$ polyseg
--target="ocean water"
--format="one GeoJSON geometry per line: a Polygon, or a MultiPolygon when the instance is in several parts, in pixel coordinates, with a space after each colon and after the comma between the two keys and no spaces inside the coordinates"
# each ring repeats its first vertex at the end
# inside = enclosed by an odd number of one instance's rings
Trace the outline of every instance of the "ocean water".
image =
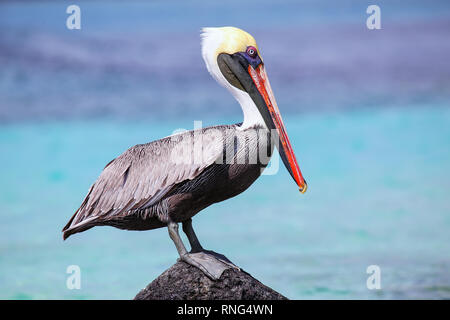
{"type": "MultiPolygon", "coordinates": [[[[399,108],[289,117],[285,120],[302,169],[309,184],[308,193],[301,195],[283,166],[278,174],[263,176],[248,190],[237,197],[204,210],[194,218],[194,225],[204,246],[223,253],[254,276],[290,298],[450,298],[449,250],[450,204],[448,200],[450,151],[447,147],[450,141],[450,110],[446,108],[424,108],[406,111],[399,108]],[[366,287],[366,268],[370,265],[379,265],[382,273],[382,290],[369,291],[366,287]]],[[[3,222],[0,227],[1,261],[1,298],[67,298],[130,298],[177,259],[177,253],[165,229],[142,232],[122,231],[107,227],[99,227],[62,241],[60,231],[82,200],[89,187],[106,163],[131,145],[168,134],[180,123],[118,122],[81,122],[7,125],[0,130],[2,179],[0,183],[0,207],[3,222]],[[73,264],[80,266],[82,273],[82,290],[66,289],[66,267],[73,264]]]]}
{"type": "Polygon", "coordinates": [[[334,4],[324,1],[294,1],[276,5],[269,1],[229,1],[225,4],[195,1],[190,5],[179,2],[80,2],[83,18],[81,31],[68,31],[65,27],[67,1],[0,2],[0,231],[0,299],[129,299],[177,260],[177,252],[165,229],[140,232],[98,227],[62,241],[61,230],[77,208],[106,163],[130,147],[169,135],[178,128],[193,129],[193,120],[201,120],[205,126],[241,122],[240,106],[208,76],[200,56],[199,31],[202,26],[235,25],[249,30],[258,41],[287,130],[309,188],[303,196],[281,163],[277,174],[261,176],[244,194],[207,208],[194,217],[194,227],[204,247],[222,253],[265,284],[292,299],[450,299],[450,65],[447,60],[450,53],[450,5],[443,1],[380,1],[383,29],[372,32],[365,28],[367,2],[355,0],[334,4]],[[381,290],[367,290],[366,282],[369,265],[379,265],[381,272],[381,290]],[[69,290],[66,284],[70,264],[81,268],[81,290],[69,290]]]}

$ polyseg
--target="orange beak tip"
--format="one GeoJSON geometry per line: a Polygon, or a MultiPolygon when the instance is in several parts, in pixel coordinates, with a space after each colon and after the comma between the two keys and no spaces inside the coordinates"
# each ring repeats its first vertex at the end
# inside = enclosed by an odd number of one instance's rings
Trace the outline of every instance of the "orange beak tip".
{"type": "Polygon", "coordinates": [[[299,189],[300,193],[304,194],[307,190],[307,186],[306,181],[303,187],[304,188],[301,188],[299,189]]]}

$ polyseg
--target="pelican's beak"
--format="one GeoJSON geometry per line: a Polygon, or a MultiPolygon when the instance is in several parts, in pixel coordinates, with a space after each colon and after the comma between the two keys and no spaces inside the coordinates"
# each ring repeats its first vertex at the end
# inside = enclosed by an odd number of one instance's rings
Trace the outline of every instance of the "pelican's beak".
{"type": "Polygon", "coordinates": [[[301,193],[305,193],[307,189],[307,183],[303,177],[290,142],[279,110],[268,79],[263,62],[254,69],[250,64],[248,67],[248,72],[265,103],[265,108],[259,108],[260,111],[269,128],[276,129],[279,137],[279,153],[287,169],[299,187],[301,193]]]}
{"type": "Polygon", "coordinates": [[[239,53],[231,55],[225,54],[220,54],[218,58],[219,67],[227,80],[234,86],[248,93],[256,105],[266,124],[269,129],[275,129],[279,137],[279,153],[287,169],[299,187],[301,193],[305,193],[307,189],[307,183],[303,177],[290,142],[268,79],[263,62],[256,66],[249,64],[239,53]]]}

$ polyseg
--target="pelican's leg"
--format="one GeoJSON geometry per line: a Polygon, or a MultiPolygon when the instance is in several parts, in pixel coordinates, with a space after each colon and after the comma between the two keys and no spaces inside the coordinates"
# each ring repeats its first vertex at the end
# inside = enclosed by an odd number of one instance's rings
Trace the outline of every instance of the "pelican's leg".
{"type": "Polygon", "coordinates": [[[178,223],[170,222],[168,225],[169,234],[175,245],[180,256],[181,260],[199,269],[203,272],[210,278],[214,280],[220,279],[221,271],[218,277],[216,273],[212,273],[202,264],[191,256],[187,251],[178,232],[178,223]]]}
{"type": "Polygon", "coordinates": [[[189,220],[183,221],[182,225],[183,231],[186,235],[189,241],[191,246],[191,251],[189,252],[194,253],[204,251],[204,250],[199,241],[196,235],[192,226],[192,219],[187,219],[189,220]]]}
{"type": "Polygon", "coordinates": [[[183,230],[187,237],[190,243],[191,247],[191,256],[201,257],[201,259],[218,260],[219,263],[227,265],[229,268],[233,268],[240,271],[240,268],[236,266],[223,255],[217,253],[213,251],[203,249],[196,235],[192,226],[192,218],[187,220],[183,221],[182,226],[183,230]]]}

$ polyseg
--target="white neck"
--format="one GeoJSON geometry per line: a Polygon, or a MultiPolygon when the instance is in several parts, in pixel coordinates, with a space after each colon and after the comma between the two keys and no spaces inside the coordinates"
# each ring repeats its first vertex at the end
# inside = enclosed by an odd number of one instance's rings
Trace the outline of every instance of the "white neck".
{"type": "Polygon", "coordinates": [[[257,107],[247,92],[245,92],[234,87],[225,80],[227,83],[226,87],[228,88],[231,93],[239,103],[241,107],[243,112],[244,120],[240,128],[245,129],[256,126],[260,126],[267,127],[257,107]]]}
{"type": "Polygon", "coordinates": [[[242,129],[246,129],[255,126],[262,126],[266,127],[265,123],[257,107],[247,92],[241,90],[231,85],[225,78],[219,68],[216,55],[215,50],[218,47],[222,40],[221,35],[214,32],[214,29],[210,29],[208,33],[214,33],[214,36],[210,36],[206,33],[202,34],[202,55],[209,72],[218,83],[228,89],[239,103],[242,109],[244,117],[243,124],[239,127],[242,129]]]}

